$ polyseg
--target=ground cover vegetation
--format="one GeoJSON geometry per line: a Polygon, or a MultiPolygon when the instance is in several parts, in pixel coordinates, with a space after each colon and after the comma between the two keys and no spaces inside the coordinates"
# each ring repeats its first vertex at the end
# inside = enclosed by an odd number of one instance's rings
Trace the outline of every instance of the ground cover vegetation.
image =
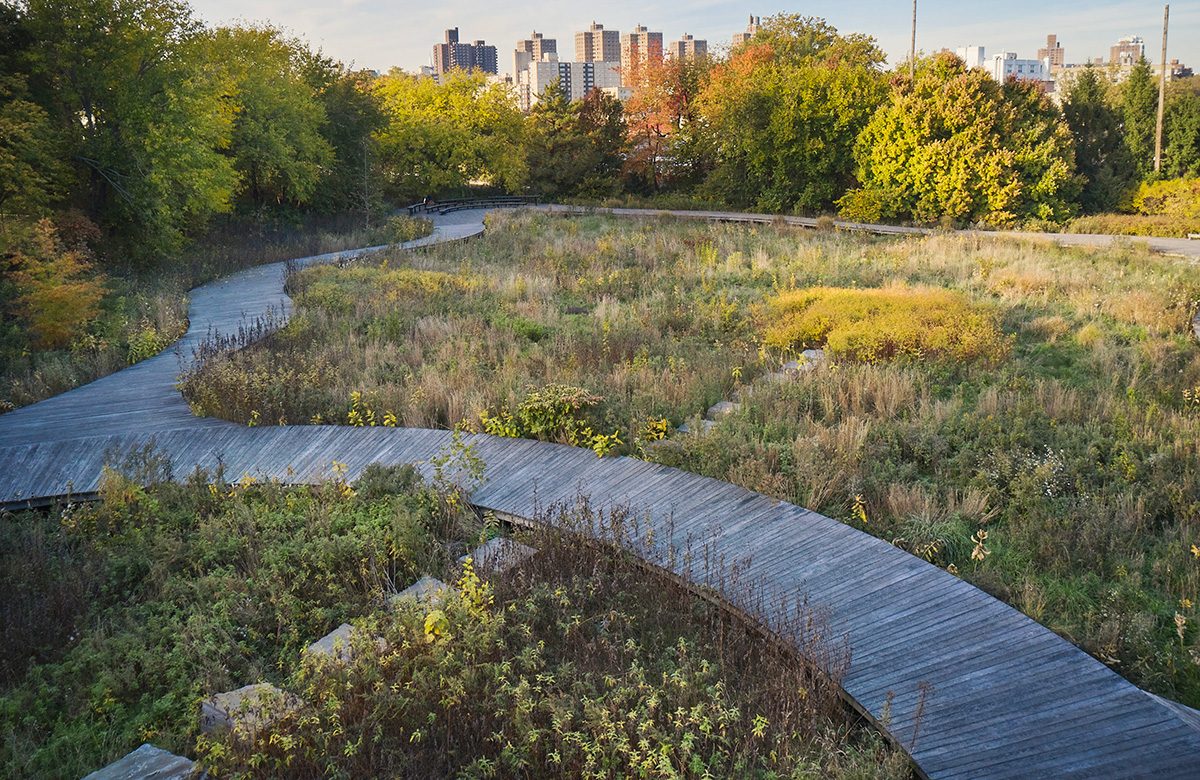
{"type": "Polygon", "coordinates": [[[150,447],[115,455],[97,503],[0,517],[3,626],[13,639],[0,664],[0,771],[13,778],[78,778],[148,741],[199,760],[216,777],[561,776],[908,778],[907,758],[856,726],[840,703],[835,682],[843,652],[814,634],[809,648],[832,660],[819,670],[763,637],[754,626],[663,580],[612,546],[579,544],[572,533],[585,527],[587,509],[546,518],[548,527],[525,538],[542,552],[517,572],[491,581],[453,560],[499,527],[470,511],[452,482],[424,482],[411,466],[370,468],[352,484],[334,462],[324,484],[294,488],[208,473],[169,483],[170,464],[150,447]],[[198,733],[200,701],[213,694],[264,680],[301,696],[308,706],[251,737],[198,733]],[[344,621],[354,624],[349,664],[301,654],[303,648],[344,621]],[[389,602],[388,597],[426,573],[457,584],[457,590],[438,603],[389,602]]]}
{"type": "Polygon", "coordinates": [[[183,326],[183,291],[152,283],[188,264],[184,249],[220,254],[221,232],[306,223],[348,211],[367,230],[398,205],[464,194],[474,187],[589,203],[647,202],[659,206],[727,208],[890,221],[1182,236],[1200,230],[1195,183],[1200,175],[1200,80],[1180,79],[1168,89],[1163,170],[1152,169],[1156,84],[1144,61],[1126,75],[1090,68],[1064,88],[1061,110],[1031,84],[993,82],[947,55],[920,58],[912,81],[906,62],[886,71],[884,54],[869,36],[842,34],[821,19],[782,14],[769,18],[753,40],[719,56],[639,67],[632,96],[624,105],[599,92],[574,105],[553,85],[528,115],[518,112],[512,92],[475,74],[457,72],[437,82],[395,69],[382,75],[351,70],[263,21],[208,29],[182,0],[4,0],[0,7],[0,368],[5,370],[2,410],[93,378],[170,342],[183,326]]]}
{"type": "Polygon", "coordinates": [[[289,279],[297,309],[292,321],[256,347],[212,354],[182,385],[197,411],[256,425],[279,422],[452,427],[572,443],[604,453],[636,455],[731,482],[835,516],[951,571],[1015,606],[1151,691],[1192,704],[1200,703],[1200,534],[1197,530],[1200,352],[1190,331],[1200,298],[1200,272],[1184,261],[1153,256],[1132,245],[1094,251],[943,235],[897,240],[775,226],[752,229],[661,219],[641,221],[515,213],[492,215],[487,237],[471,245],[392,255],[347,268],[311,268],[289,279]],[[755,382],[804,348],[825,347],[832,363],[789,379],[755,382]],[[737,398],[741,406],[706,435],[674,433],[719,400],[737,398]]]}

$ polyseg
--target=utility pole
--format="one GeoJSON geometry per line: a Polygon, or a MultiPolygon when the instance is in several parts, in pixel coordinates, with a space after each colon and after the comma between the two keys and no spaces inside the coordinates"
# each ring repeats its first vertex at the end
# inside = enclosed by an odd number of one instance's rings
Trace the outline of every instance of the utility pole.
{"type": "Polygon", "coordinates": [[[1155,172],[1160,171],[1161,161],[1162,139],[1164,112],[1165,91],[1167,60],[1167,41],[1169,10],[1168,4],[1164,8],[1164,17],[1160,80],[1158,102],[1154,167],[1155,172]]]}
{"type": "Polygon", "coordinates": [[[910,79],[915,83],[915,46],[916,30],[917,8],[917,0],[913,0],[912,33],[910,51],[910,79]]]}

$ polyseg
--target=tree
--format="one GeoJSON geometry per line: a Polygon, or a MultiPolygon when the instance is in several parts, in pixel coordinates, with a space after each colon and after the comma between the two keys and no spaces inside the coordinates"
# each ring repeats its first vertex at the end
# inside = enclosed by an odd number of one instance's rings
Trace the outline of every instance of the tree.
{"type": "Polygon", "coordinates": [[[66,174],[59,160],[58,136],[46,112],[39,106],[23,98],[23,82],[15,76],[0,76],[0,230],[5,229],[5,214],[39,212],[46,208],[56,195],[56,187],[66,174]]]}
{"type": "Polygon", "coordinates": [[[151,254],[178,248],[185,230],[203,223],[210,214],[226,210],[237,178],[230,160],[219,152],[229,143],[232,118],[220,97],[221,85],[198,45],[201,28],[183,0],[27,0],[27,24],[35,42],[32,73],[53,92],[55,107],[51,113],[63,131],[71,157],[89,183],[83,204],[89,212],[132,238],[151,254]]]}
{"type": "Polygon", "coordinates": [[[60,161],[62,152],[59,135],[47,112],[33,101],[28,88],[27,64],[33,41],[26,24],[13,7],[0,4],[0,233],[7,229],[6,215],[18,214],[35,215],[43,212],[62,190],[67,171],[60,161]]]}
{"type": "Polygon", "coordinates": [[[321,134],[326,121],[324,107],[304,74],[310,55],[302,41],[286,38],[274,27],[248,27],[220,28],[210,34],[207,45],[209,60],[221,68],[226,86],[225,102],[234,119],[230,147],[239,180],[238,195],[250,206],[280,205],[307,206],[334,160],[332,145],[321,134]]]}
{"type": "Polygon", "coordinates": [[[388,122],[378,136],[380,157],[388,190],[397,199],[414,200],[428,194],[440,194],[480,180],[510,191],[519,190],[525,180],[525,122],[506,87],[487,84],[484,75],[457,70],[443,76],[443,83],[394,70],[376,83],[388,122]]]}
{"type": "Polygon", "coordinates": [[[1122,105],[1123,135],[1137,171],[1143,179],[1153,174],[1157,114],[1158,87],[1147,62],[1143,56],[1132,68],[1121,89],[1122,105]]]}
{"type": "Polygon", "coordinates": [[[1091,213],[1115,210],[1135,183],[1136,169],[1121,131],[1122,114],[1106,100],[1106,88],[1099,73],[1089,64],[1065,92],[1062,103],[1062,112],[1075,140],[1075,159],[1078,172],[1086,178],[1079,199],[1082,210],[1091,213]]]}
{"type": "Polygon", "coordinates": [[[734,53],[729,62],[714,67],[700,99],[700,109],[715,157],[715,167],[704,182],[703,191],[736,205],[753,206],[769,210],[819,210],[828,207],[854,183],[854,142],[887,92],[877,67],[883,56],[871,40],[860,36],[842,37],[824,21],[785,15],[771,18],[754,40],[734,53]]]}
{"type": "Polygon", "coordinates": [[[617,175],[621,165],[620,152],[623,140],[620,102],[599,90],[593,90],[584,100],[572,102],[556,80],[540,95],[529,116],[529,135],[527,157],[529,176],[526,187],[547,197],[580,195],[588,197],[599,197],[615,193],[619,186],[617,175]]]}
{"type": "Polygon", "coordinates": [[[327,119],[320,131],[333,150],[334,162],[327,170],[320,189],[313,198],[315,206],[327,211],[345,209],[349,203],[361,209],[367,222],[381,207],[381,194],[379,188],[378,154],[375,137],[386,125],[381,95],[373,89],[371,76],[363,72],[351,72],[341,64],[319,55],[310,55],[304,77],[313,88],[327,119]]]}
{"type": "Polygon", "coordinates": [[[1164,173],[1171,178],[1193,178],[1200,177],[1200,96],[1190,90],[1181,90],[1173,94],[1166,108],[1166,140],[1164,152],[1164,173]]]}
{"type": "Polygon", "coordinates": [[[868,220],[900,217],[928,221],[945,216],[953,219],[1005,224],[1027,218],[1060,221],[1070,217],[1081,182],[1074,172],[1074,149],[1070,131],[1037,86],[1012,80],[1000,85],[981,69],[967,70],[957,57],[945,53],[920,64],[915,84],[905,74],[896,76],[890,100],[876,113],[858,140],[855,153],[862,187],[847,194],[839,203],[846,217],[868,220]]]}
{"type": "Polygon", "coordinates": [[[53,221],[44,218],[38,222],[9,258],[11,265],[9,277],[18,292],[15,302],[15,313],[24,319],[34,336],[37,346],[48,349],[64,348],[99,312],[98,302],[106,292],[103,277],[91,273],[92,262],[86,239],[95,240],[99,235],[94,226],[84,221],[72,245],[67,245],[53,221]]]}

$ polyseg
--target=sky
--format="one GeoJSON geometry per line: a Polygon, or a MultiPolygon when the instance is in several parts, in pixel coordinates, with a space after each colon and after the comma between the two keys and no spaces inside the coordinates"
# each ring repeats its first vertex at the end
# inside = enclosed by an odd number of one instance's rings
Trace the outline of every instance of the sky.
{"type": "MultiPolygon", "coordinates": [[[[763,18],[783,12],[824,18],[842,33],[859,32],[875,37],[893,64],[906,58],[910,44],[912,7],[910,0],[820,0],[814,3],[756,7],[726,0],[703,0],[687,3],[659,0],[595,0],[587,5],[549,0],[501,4],[491,0],[445,0],[427,3],[380,0],[190,0],[196,15],[211,26],[245,22],[270,22],[350,66],[385,71],[395,66],[410,71],[429,64],[432,45],[444,41],[444,30],[459,27],[461,41],[483,40],[497,47],[501,73],[512,68],[512,50],[534,30],[557,40],[562,59],[574,59],[574,33],[595,22],[626,33],[639,24],[664,33],[664,41],[677,40],[683,32],[708,41],[710,51],[729,44],[733,33],[744,31],[751,12],[763,18]]],[[[1145,39],[1147,59],[1157,63],[1161,55],[1163,5],[1149,2],[1086,0],[1008,0],[983,4],[960,0],[918,0],[917,49],[928,52],[968,45],[985,45],[988,56],[1006,50],[1033,59],[1049,34],[1056,34],[1070,64],[1108,56],[1108,49],[1122,35],[1140,35],[1145,39]]],[[[1167,56],[1200,70],[1200,2],[1189,0],[1172,6],[1167,56]]]]}

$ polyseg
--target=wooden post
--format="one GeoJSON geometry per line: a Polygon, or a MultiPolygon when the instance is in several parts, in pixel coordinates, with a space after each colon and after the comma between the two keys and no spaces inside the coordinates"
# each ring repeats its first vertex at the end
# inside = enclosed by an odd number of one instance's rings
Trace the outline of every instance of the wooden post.
{"type": "Polygon", "coordinates": [[[912,33],[910,51],[910,79],[915,83],[915,46],[916,30],[917,8],[917,0],[913,0],[912,33]]]}
{"type": "Polygon", "coordinates": [[[1154,171],[1159,172],[1161,164],[1162,138],[1163,127],[1167,58],[1167,41],[1169,10],[1168,4],[1164,8],[1164,20],[1158,104],[1155,146],[1154,171]]]}

